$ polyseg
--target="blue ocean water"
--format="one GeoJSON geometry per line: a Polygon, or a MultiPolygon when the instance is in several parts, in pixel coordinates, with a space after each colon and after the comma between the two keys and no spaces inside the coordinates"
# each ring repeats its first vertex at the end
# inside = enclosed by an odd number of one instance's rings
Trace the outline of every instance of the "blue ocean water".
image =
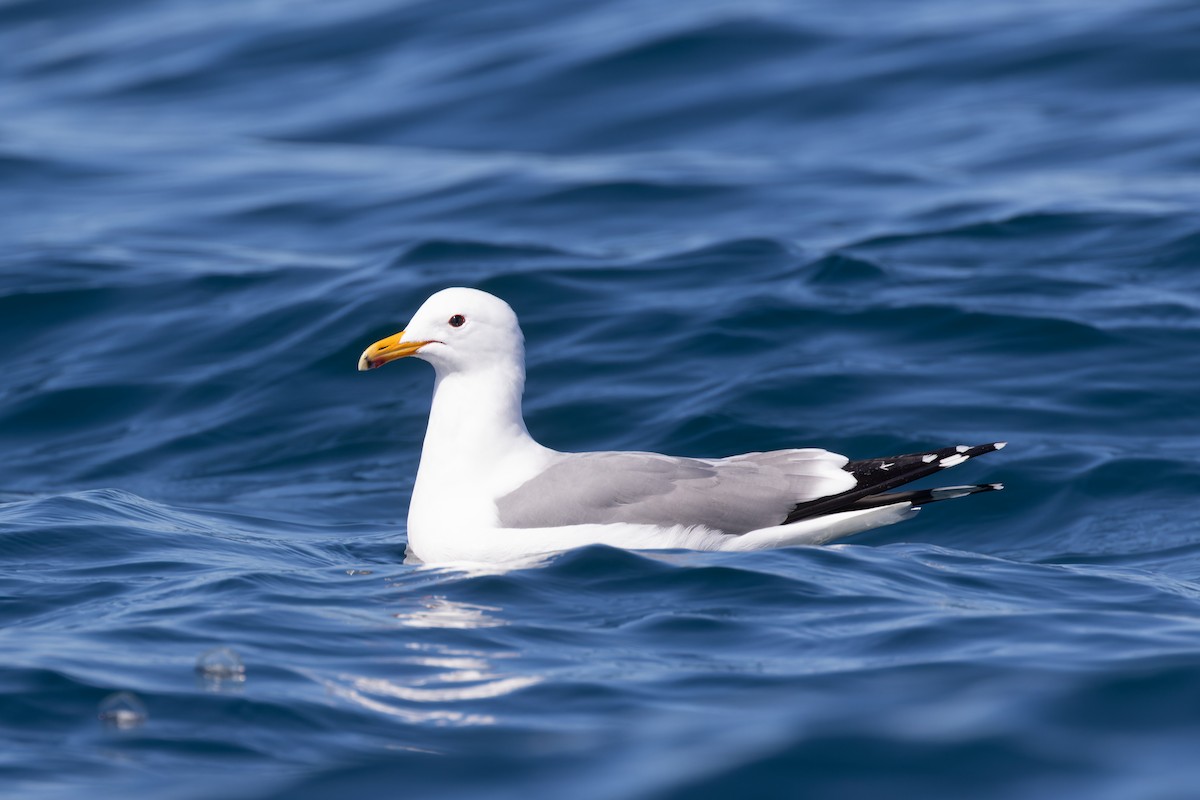
{"type": "Polygon", "coordinates": [[[1200,525],[1197,521],[1200,346],[1200,7],[1188,1],[908,2],[487,3],[282,0],[0,0],[0,796],[25,798],[630,797],[1191,798],[1200,779],[1200,525]],[[744,554],[574,550],[527,569],[466,572],[405,564],[405,519],[433,378],[426,364],[403,362],[364,376],[354,369],[363,346],[400,328],[427,294],[448,285],[474,285],[505,297],[522,317],[529,348],[528,427],[556,449],[648,449],[696,456],[815,444],[861,458],[962,442],[1009,440],[1009,449],[956,469],[954,481],[1005,481],[1007,491],[933,506],[915,520],[830,546],[744,554]],[[245,676],[198,676],[196,659],[215,648],[235,650],[245,676]]]}

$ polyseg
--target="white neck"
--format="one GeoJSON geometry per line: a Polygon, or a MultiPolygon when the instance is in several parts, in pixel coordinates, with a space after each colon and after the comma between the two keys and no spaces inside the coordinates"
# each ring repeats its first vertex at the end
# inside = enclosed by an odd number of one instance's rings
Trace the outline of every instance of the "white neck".
{"type": "Polygon", "coordinates": [[[442,454],[452,454],[461,467],[464,462],[479,464],[483,460],[498,455],[495,448],[508,448],[530,438],[524,422],[521,407],[525,376],[521,365],[502,365],[483,370],[437,374],[422,458],[422,465],[434,450],[442,454]]]}
{"type": "Polygon", "coordinates": [[[520,410],[525,377],[523,365],[510,363],[467,372],[438,372],[425,440],[409,513],[409,540],[453,529],[495,528],[497,524],[495,500],[520,485],[540,469],[549,453],[529,436],[520,410]]]}

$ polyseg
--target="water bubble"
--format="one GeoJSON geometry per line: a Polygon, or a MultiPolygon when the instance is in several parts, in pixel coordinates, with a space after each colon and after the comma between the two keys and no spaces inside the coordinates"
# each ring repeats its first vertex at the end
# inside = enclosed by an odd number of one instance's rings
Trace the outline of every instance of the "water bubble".
{"type": "Polygon", "coordinates": [[[108,696],[100,704],[98,710],[98,717],[107,727],[122,730],[134,729],[147,721],[148,715],[144,705],[136,695],[127,691],[122,691],[108,696]]]}
{"type": "Polygon", "coordinates": [[[240,686],[246,679],[245,667],[241,658],[237,652],[227,647],[217,647],[204,652],[198,657],[195,669],[198,676],[203,680],[205,687],[211,690],[221,690],[227,684],[231,686],[240,686]]]}

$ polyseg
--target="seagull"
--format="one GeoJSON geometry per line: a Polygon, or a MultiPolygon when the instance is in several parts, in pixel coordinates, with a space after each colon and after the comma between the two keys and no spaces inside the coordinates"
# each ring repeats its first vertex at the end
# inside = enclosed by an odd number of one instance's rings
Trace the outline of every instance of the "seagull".
{"type": "Polygon", "coordinates": [[[455,287],[438,291],[426,300],[403,331],[369,345],[357,365],[361,372],[410,356],[429,362],[435,370],[434,394],[408,515],[409,551],[424,563],[512,561],[597,543],[634,550],[676,549],[746,551],[795,545],[817,545],[911,517],[925,504],[1003,488],[997,483],[894,492],[897,487],[1005,446],[1004,442],[946,447],[925,452],[855,461],[839,454],[812,447],[749,453],[721,458],[684,458],[649,452],[558,452],[532,439],[521,414],[525,375],[524,338],[514,310],[500,298],[476,289],[455,287]]]}

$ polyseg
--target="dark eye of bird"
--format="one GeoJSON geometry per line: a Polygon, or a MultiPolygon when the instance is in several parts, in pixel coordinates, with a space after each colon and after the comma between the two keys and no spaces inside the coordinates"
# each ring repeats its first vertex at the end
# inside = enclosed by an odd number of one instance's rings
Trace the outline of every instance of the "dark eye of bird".
{"type": "Polygon", "coordinates": [[[449,324],[453,327],[459,327],[463,325],[466,320],[464,316],[460,314],[456,314],[449,318],[449,324]]]}

